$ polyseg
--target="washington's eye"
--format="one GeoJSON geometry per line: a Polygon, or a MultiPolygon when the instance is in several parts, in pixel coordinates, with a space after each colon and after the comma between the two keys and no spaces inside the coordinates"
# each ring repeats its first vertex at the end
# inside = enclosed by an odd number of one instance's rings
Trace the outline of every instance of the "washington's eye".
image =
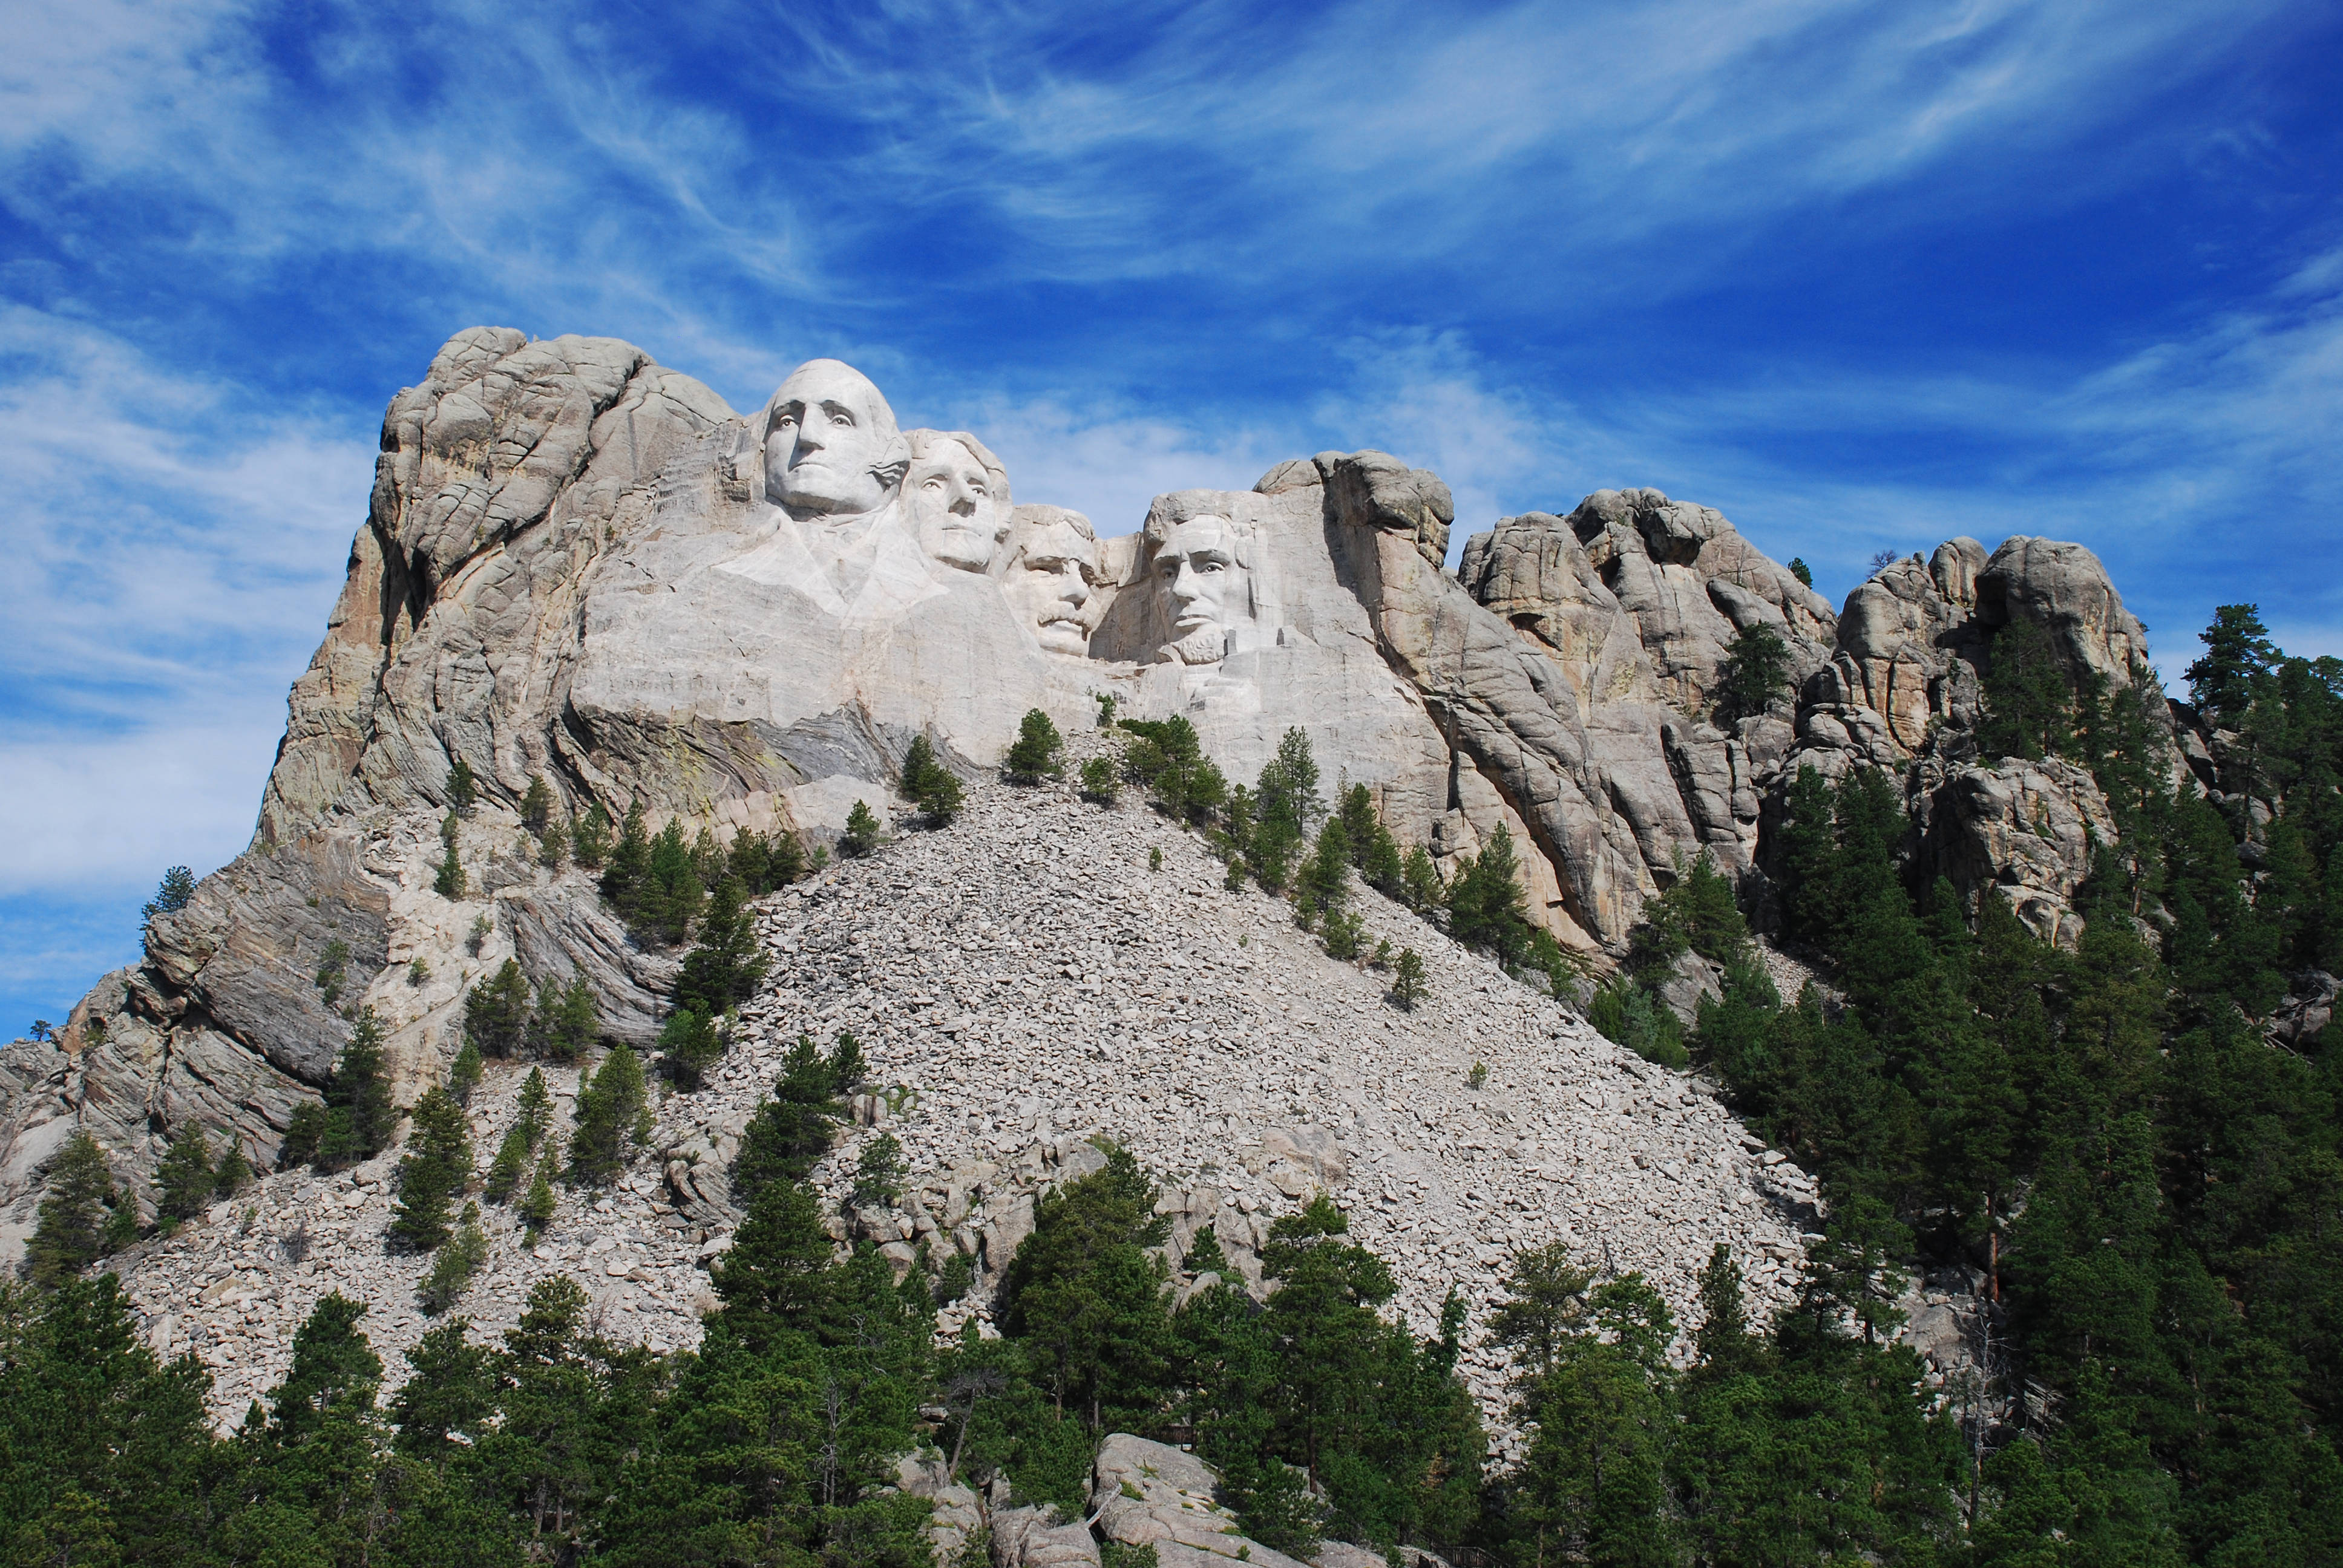
{"type": "Polygon", "coordinates": [[[931,477],[924,481],[923,487],[931,491],[940,490],[945,487],[945,483],[940,477],[931,477]]]}
{"type": "Polygon", "coordinates": [[[834,425],[841,427],[850,427],[853,422],[850,417],[842,413],[831,416],[831,421],[834,425]]]}
{"type": "Polygon", "coordinates": [[[775,428],[787,428],[793,427],[798,422],[793,416],[783,415],[776,422],[775,428]]]}

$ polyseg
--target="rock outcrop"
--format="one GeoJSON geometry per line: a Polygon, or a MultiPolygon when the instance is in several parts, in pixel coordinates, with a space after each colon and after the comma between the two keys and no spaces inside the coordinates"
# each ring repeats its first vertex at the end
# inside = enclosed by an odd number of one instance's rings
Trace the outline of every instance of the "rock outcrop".
{"type": "MultiPolygon", "coordinates": [[[[0,1252],[25,1232],[45,1167],[71,1127],[89,1129],[140,1186],[174,1130],[198,1123],[272,1165],[293,1111],[317,1095],[360,1006],[383,1021],[403,1098],[439,1077],[457,1047],[467,988],[513,957],[535,983],[588,982],[609,1037],[646,1043],[657,1031],[677,960],[628,934],[579,869],[543,866],[517,813],[532,779],[546,781],[561,821],[629,811],[723,840],[746,829],[828,844],[858,803],[884,813],[905,749],[921,735],[966,779],[992,769],[1030,709],[1078,729],[1106,694],[1130,717],[1188,717],[1231,778],[1250,779],[1292,725],[1310,729],[1329,785],[1365,784],[1393,830],[1452,869],[1503,825],[1521,846],[1531,914],[1597,965],[1619,954],[1644,900],[1704,852],[1762,895],[1768,826],[1798,769],[1888,770],[1913,810],[1912,852],[1968,890],[1998,886],[2045,935],[2072,939],[2072,898],[2108,815],[2088,778],[2065,764],[1988,762],[1972,744],[1996,629],[2017,618],[2042,627],[2069,675],[2124,688],[2143,667],[2144,638],[2089,551],[2042,540],[1955,541],[1865,583],[1840,615],[1710,510],[1644,489],[1597,491],[1569,512],[1503,518],[1446,571],[1454,502],[1440,478],[1381,452],[1328,453],[1276,466],[1250,491],[1187,490],[1158,498],[1138,532],[1101,541],[1090,520],[1056,507],[1011,504],[1009,477],[973,434],[901,429],[877,387],[836,361],[811,361],[749,416],[625,343],[478,328],[458,335],[387,413],[373,497],[323,643],[297,683],[250,849],[149,929],[143,961],[101,981],[56,1039],[0,1051],[0,1252]],[[1763,626],[1780,634],[1793,686],[1756,712],[1721,709],[1718,681],[1733,638],[1763,626]],[[462,893],[439,893],[444,829],[454,832],[462,893]],[[449,816],[459,763],[478,792],[467,815],[449,816]]],[[[1356,1151],[1272,1119],[1194,1135],[1223,1156],[1258,1146],[1266,1191],[1361,1180],[1356,1151]]],[[[743,1108],[727,1100],[687,1131],[661,1200],[690,1231],[716,1231],[729,1216],[718,1167],[743,1108]]],[[[1526,1028],[1510,991],[1497,986],[1455,1028],[1526,1028]]],[[[990,1259],[1014,1241],[1014,1203],[965,1222],[990,1259]]],[[[1662,1121],[1684,1109],[1656,1082],[1628,1100],[1662,1121]]],[[[1104,854],[1070,818],[1065,856],[1104,854]]]]}

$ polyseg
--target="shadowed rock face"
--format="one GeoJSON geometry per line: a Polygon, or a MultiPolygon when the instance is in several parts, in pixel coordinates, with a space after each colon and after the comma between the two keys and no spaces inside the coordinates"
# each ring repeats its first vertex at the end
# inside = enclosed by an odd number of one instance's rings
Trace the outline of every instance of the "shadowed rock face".
{"type": "Polygon", "coordinates": [[[1029,709],[1081,727],[1104,692],[1131,717],[1188,716],[1232,779],[1251,779],[1290,726],[1310,729],[1328,786],[1367,784],[1393,830],[1452,867],[1503,824],[1522,846],[1530,911],[1573,948],[1617,952],[1644,900],[1697,853],[1761,887],[1766,809],[1798,767],[1890,769],[1912,797],[1916,850],[1966,888],[2003,885],[2046,934],[2072,935],[2067,905],[2106,807],[2072,769],[1985,769],[1957,744],[1974,724],[1994,630],[2017,618],[2043,626],[2068,672],[2126,685],[2146,642],[2089,551],[2038,539],[1955,542],[1879,573],[1838,615],[1711,510],[1645,489],[1600,490],[1565,515],[1529,512],[1472,538],[1447,572],[1454,502],[1438,477],[1373,450],[1282,462],[1252,490],[1161,496],[1136,532],[1104,539],[1075,513],[1011,504],[1009,477],[974,434],[898,430],[881,393],[848,367],[816,361],[750,417],[626,343],[478,327],[458,335],[387,411],[372,500],[317,653],[297,683],[250,849],[150,930],[144,961],[101,982],[55,1043],[19,1042],[0,1058],[0,1243],[27,1219],[41,1168],[75,1121],[143,1172],[176,1127],[195,1120],[272,1161],[294,1108],[317,1092],[360,1003],[377,1010],[406,1092],[437,1078],[458,1046],[466,987],[511,956],[538,981],[588,980],[614,1039],[652,1040],[677,960],[630,940],[580,871],[539,867],[516,813],[531,778],[546,779],[564,818],[642,807],[650,824],[834,837],[857,801],[884,812],[904,749],[922,733],[963,772],[996,765],[1029,709]],[[1762,624],[1781,634],[1797,693],[1756,714],[1717,710],[1718,678],[1733,638],[1762,624]],[[481,800],[458,827],[466,896],[434,892],[452,768],[468,762],[481,800]],[[337,987],[317,978],[333,941],[348,950],[337,987]]]}

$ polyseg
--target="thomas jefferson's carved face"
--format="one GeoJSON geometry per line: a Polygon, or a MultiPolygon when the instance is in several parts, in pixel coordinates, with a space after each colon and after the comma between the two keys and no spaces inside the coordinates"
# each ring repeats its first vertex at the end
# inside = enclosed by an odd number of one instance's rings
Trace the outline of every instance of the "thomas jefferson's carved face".
{"type": "Polygon", "coordinates": [[[794,371],[769,404],[766,454],[766,497],[801,516],[869,513],[885,503],[891,491],[890,476],[880,473],[898,437],[893,415],[873,384],[853,368],[835,360],[814,360],[794,371]]]}
{"type": "Polygon", "coordinates": [[[934,558],[964,570],[980,573],[989,568],[1001,539],[1007,531],[1008,520],[984,464],[959,441],[944,441],[929,447],[925,456],[913,460],[903,485],[923,548],[934,558]]]}
{"type": "Polygon", "coordinates": [[[1249,575],[1237,559],[1233,532],[1226,519],[1212,516],[1199,516],[1173,524],[1154,558],[1153,568],[1170,626],[1170,637],[1158,657],[1191,665],[1218,662],[1225,657],[1232,623],[1245,612],[1249,575]]]}
{"type": "Polygon", "coordinates": [[[1099,570],[1097,544],[1066,523],[1055,522],[1035,528],[1022,538],[1017,560],[1002,581],[1003,590],[1025,624],[1031,628],[1044,650],[1080,657],[1086,656],[1093,628],[1092,585],[1099,570]]]}

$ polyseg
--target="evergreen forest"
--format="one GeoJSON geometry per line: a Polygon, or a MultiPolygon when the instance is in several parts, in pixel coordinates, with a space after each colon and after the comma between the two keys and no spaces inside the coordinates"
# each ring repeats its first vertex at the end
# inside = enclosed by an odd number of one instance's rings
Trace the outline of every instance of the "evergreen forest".
{"type": "MultiPolygon", "coordinates": [[[[972,1287],[966,1261],[925,1258],[900,1281],[873,1246],[834,1243],[808,1176],[836,1139],[862,1070],[850,1036],[826,1056],[804,1040],[745,1133],[731,1181],[747,1216],[712,1275],[719,1305],[697,1350],[664,1355],[603,1338],[575,1281],[539,1284],[517,1326],[491,1342],[452,1312],[395,1368],[369,1345],[363,1305],[328,1295],[299,1331],[288,1376],[226,1434],[209,1428],[200,1365],[156,1358],[103,1262],[122,1213],[99,1158],[55,1182],[29,1280],[0,1287],[0,1551],[10,1563],[337,1564],[588,1563],[974,1568],[986,1539],[937,1564],[898,1462],[922,1451],[995,1507],[1032,1503],[1080,1518],[1098,1441],[1117,1431],[1193,1447],[1250,1542],[1301,1558],[1334,1540],[1473,1567],[1968,1563],[2009,1568],[2342,1563],[2343,1034],[2273,1029],[2304,977],[2343,970],[2343,662],[2285,658],[2247,606],[2225,608],[2187,678],[2213,749],[2205,789],[2170,772],[2164,719],[2134,688],[2070,682],[2016,627],[1995,648],[1976,755],[2069,760],[2097,779],[2115,823],[2077,899],[2084,930],[2069,948],[2041,940],[1996,892],[1916,880],[1903,781],[1872,769],[1795,778],[1758,886],[1694,862],[1648,908],[1617,977],[1594,986],[1526,919],[1503,833],[1442,880],[1421,849],[1403,853],[1361,795],[1322,809],[1306,736],[1296,730],[1252,789],[1227,783],[1182,721],[1131,722],[1116,774],[1082,772],[1088,794],[1134,784],[1221,847],[1230,873],[1285,893],[1333,954],[1365,963],[1345,901],[1354,872],[1535,983],[1579,996],[1606,1035],[1713,1081],[1750,1124],[1819,1178],[1826,1202],[1794,1304],[1770,1322],[1749,1321],[1738,1261],[1722,1246],[1705,1260],[1694,1320],[1680,1322],[1648,1282],[1555,1245],[1516,1252],[1480,1333],[1506,1354],[1517,1456],[1502,1460],[1456,1371],[1467,1328],[1454,1295],[1436,1325],[1395,1322],[1392,1272],[1323,1196],[1276,1222],[1250,1292],[1204,1230],[1172,1276],[1149,1176],[1119,1148],[1044,1197],[998,1288],[995,1336],[936,1341],[937,1312],[972,1287]],[[1973,1376],[1938,1388],[1895,1333],[1913,1276],[1964,1280],[1979,1303],[1973,1376]],[[1658,985],[1693,953],[1724,976],[1688,1026],[1657,1001],[1658,985]],[[1816,976],[1785,997],[1758,958],[1760,927],[1816,976]]],[[[703,1034],[758,979],[742,901],[797,874],[796,851],[760,842],[733,864],[633,819],[610,847],[604,886],[634,922],[700,943],[668,1057],[684,1084],[719,1043],[703,1034]]],[[[485,991],[474,1026],[484,1052],[576,1055],[593,1024],[515,972],[485,991]]],[[[328,1165],[384,1146],[389,1112],[363,1050],[305,1131],[302,1157],[328,1165]]],[[[624,1050],[594,1107],[608,1134],[573,1139],[569,1181],[608,1181],[642,1101],[641,1067],[624,1050]]],[[[469,1171],[459,1116],[423,1106],[411,1158],[469,1171]]],[[[245,1177],[191,1146],[172,1178],[187,1213],[245,1177]]],[[[498,1156],[491,1202],[552,1170],[536,1131],[498,1156]]],[[[418,1181],[409,1226],[445,1241],[463,1181],[418,1181]]],[[[879,1198],[897,1176],[875,1139],[857,1179],[879,1198]]]]}

